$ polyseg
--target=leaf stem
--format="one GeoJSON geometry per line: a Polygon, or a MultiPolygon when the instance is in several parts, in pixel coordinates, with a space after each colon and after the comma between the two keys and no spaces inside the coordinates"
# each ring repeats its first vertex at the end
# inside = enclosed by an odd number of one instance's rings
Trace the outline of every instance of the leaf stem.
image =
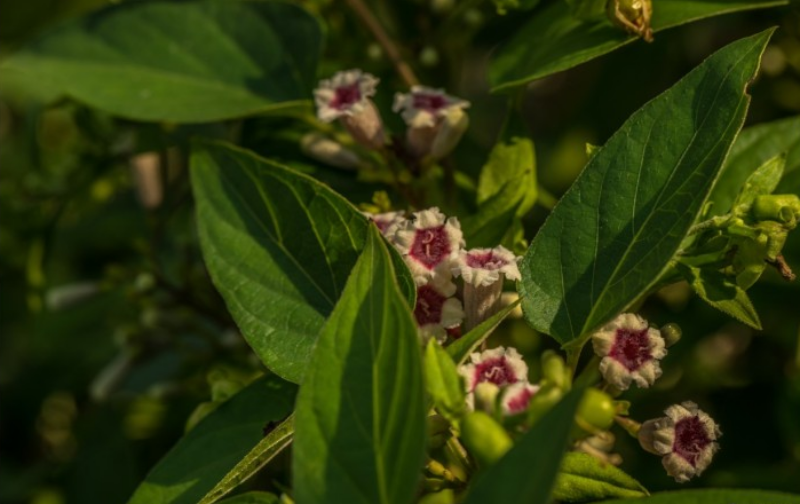
{"type": "Polygon", "coordinates": [[[409,87],[419,84],[419,81],[410,66],[403,58],[398,48],[377,19],[362,0],[345,0],[349,6],[364,25],[372,34],[386,53],[400,76],[409,87]]]}

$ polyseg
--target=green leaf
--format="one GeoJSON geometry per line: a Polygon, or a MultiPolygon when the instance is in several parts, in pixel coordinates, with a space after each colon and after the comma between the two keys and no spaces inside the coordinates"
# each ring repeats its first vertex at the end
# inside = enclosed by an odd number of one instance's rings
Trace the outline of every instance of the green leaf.
{"type": "Polygon", "coordinates": [[[530,139],[512,133],[507,125],[504,137],[492,150],[481,172],[477,189],[478,211],[473,215],[462,220],[466,241],[473,247],[495,247],[498,243],[512,249],[514,234],[508,231],[518,219],[526,214],[536,202],[537,192],[536,166],[534,144],[530,139]]]}
{"type": "MultiPolygon", "coordinates": [[[[215,285],[220,292],[244,336],[267,367],[290,381],[299,382],[307,366],[314,343],[325,320],[331,312],[364,245],[367,231],[372,226],[349,202],[314,179],[229,145],[211,142],[194,145],[191,161],[191,171],[201,245],[205,261],[215,285]]],[[[390,253],[409,300],[413,300],[413,282],[398,253],[392,249],[390,253]]]]}
{"type": "Polygon", "coordinates": [[[498,312],[481,323],[466,334],[446,347],[446,351],[457,365],[463,364],[469,356],[482,342],[486,340],[497,327],[512,311],[516,309],[521,301],[517,300],[502,309],[498,312]]]}
{"type": "Polygon", "coordinates": [[[626,309],[657,282],[699,213],[729,149],[744,119],[749,101],[745,88],[756,74],[761,54],[773,30],[769,30],[730,44],[713,55],[674,86],[632,115],[589,162],[574,184],[557,205],[533,241],[521,264],[522,280],[519,285],[526,320],[538,331],[549,334],[563,344],[582,345],[593,330],[626,309]]]}
{"type": "Polygon", "coordinates": [[[623,471],[610,464],[604,463],[586,453],[570,452],[564,456],[559,474],[553,492],[553,498],[559,501],[572,502],[580,502],[593,501],[612,498],[636,498],[648,495],[647,490],[637,481],[623,471]]]}
{"type": "Polygon", "coordinates": [[[428,344],[424,356],[425,384],[427,390],[433,401],[433,405],[442,416],[452,422],[458,421],[464,413],[465,407],[465,391],[462,381],[452,357],[432,338],[428,344]]]}
{"type": "Polygon", "coordinates": [[[129,504],[169,503],[174,504],[195,504],[241,460],[263,438],[263,430],[269,422],[278,422],[292,412],[297,387],[272,375],[255,381],[212,412],[182,438],[177,444],[151,471],[130,499],[129,504]]]}
{"type": "Polygon", "coordinates": [[[371,227],[365,248],[348,281],[341,299],[323,328],[297,402],[293,466],[295,499],[298,504],[328,503],[403,504],[413,500],[425,453],[426,413],[422,378],[420,345],[416,326],[409,307],[396,285],[388,251],[376,228],[371,227]]]}
{"type": "Polygon", "coordinates": [[[117,4],[60,25],[15,54],[2,65],[2,71],[20,72],[24,77],[43,82],[84,103],[122,117],[146,121],[205,122],[239,117],[297,105],[310,98],[323,37],[319,23],[303,9],[285,2],[150,1],[117,4]]]}
{"type": "Polygon", "coordinates": [[[743,213],[748,211],[756,197],[760,195],[769,195],[776,189],[783,175],[786,158],[785,154],[780,154],[767,161],[756,169],[747,179],[741,189],[739,194],[734,202],[734,208],[739,207],[743,213]]]}
{"type": "Polygon", "coordinates": [[[715,308],[758,330],[762,329],[759,317],[746,291],[737,285],[734,281],[718,271],[687,266],[679,263],[679,269],[690,284],[699,297],[715,308]]]}
{"type": "Polygon", "coordinates": [[[792,118],[758,125],[743,129],[733,146],[721,174],[714,187],[709,200],[713,204],[709,216],[725,214],[732,208],[735,199],[747,179],[757,167],[761,166],[770,159],[786,152],[786,173],[800,170],[800,116],[792,118]]]}
{"type": "Polygon", "coordinates": [[[249,492],[242,494],[220,501],[220,504],[280,504],[279,496],[266,492],[253,491],[255,492],[249,492]]]}
{"type": "MultiPolygon", "coordinates": [[[[777,492],[757,490],[731,489],[702,489],[700,490],[688,490],[658,493],[648,497],[635,500],[636,504],[800,504],[800,496],[777,492]]],[[[602,504],[630,504],[631,500],[608,500],[602,504]]]]}
{"type": "MultiPolygon", "coordinates": [[[[605,20],[589,23],[581,21],[572,15],[566,2],[558,1],[541,11],[534,14],[526,24],[507,42],[496,51],[490,65],[489,76],[493,92],[511,88],[571,68],[617,49],[639,39],[615,27],[605,20]]],[[[785,5],[788,0],[655,0],[651,27],[656,32],[704,18],[734,12],[785,5]]]]}
{"type": "Polygon", "coordinates": [[[606,12],[606,0],[565,0],[569,7],[571,13],[575,18],[586,21],[595,20],[604,16],[606,12]]]}
{"type": "Polygon", "coordinates": [[[555,482],[561,458],[566,447],[576,411],[583,394],[582,390],[574,389],[540,419],[530,430],[517,440],[513,447],[496,463],[484,471],[477,479],[468,493],[464,504],[483,504],[491,502],[539,504],[546,504],[550,502],[551,490],[555,482]]]}
{"type": "MultiPolygon", "coordinates": [[[[216,501],[233,490],[251,477],[292,442],[294,431],[294,414],[276,426],[244,457],[200,500],[198,504],[210,504],[216,501]]],[[[226,498],[225,503],[230,501],[226,498]]]]}

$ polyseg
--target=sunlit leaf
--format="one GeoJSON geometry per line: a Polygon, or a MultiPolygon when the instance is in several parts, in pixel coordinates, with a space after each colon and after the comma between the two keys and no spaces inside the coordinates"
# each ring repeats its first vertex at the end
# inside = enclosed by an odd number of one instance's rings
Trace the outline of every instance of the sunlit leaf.
{"type": "Polygon", "coordinates": [[[697,216],[744,119],[749,101],[746,88],[756,73],[762,52],[771,34],[770,30],[732,43],[717,52],[670,89],[633,114],[592,158],[574,184],[557,205],[533,241],[521,264],[522,280],[519,284],[526,318],[535,329],[549,334],[563,344],[582,345],[593,330],[627,308],[656,283],[674,255],[697,216]]]}
{"type": "Polygon", "coordinates": [[[371,228],[365,248],[348,281],[343,294],[321,334],[298,398],[293,456],[294,498],[298,504],[329,503],[399,504],[410,503],[414,497],[423,461],[426,442],[426,402],[424,398],[420,344],[416,325],[409,307],[396,285],[388,251],[376,228],[371,228]]]}

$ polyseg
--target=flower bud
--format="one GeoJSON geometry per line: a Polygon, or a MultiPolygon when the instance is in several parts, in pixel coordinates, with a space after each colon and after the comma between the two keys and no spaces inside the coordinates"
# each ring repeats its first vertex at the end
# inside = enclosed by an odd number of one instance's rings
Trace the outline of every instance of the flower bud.
{"type": "Polygon", "coordinates": [[[461,438],[469,451],[481,467],[487,467],[495,463],[513,446],[513,442],[505,429],[490,416],[484,412],[476,411],[467,415],[462,421],[461,438]]]}
{"type": "Polygon", "coordinates": [[[664,339],[666,347],[669,347],[679,342],[682,336],[682,331],[679,325],[675,323],[670,323],[663,326],[660,330],[661,334],[664,339]]]}
{"type": "Polygon", "coordinates": [[[338,143],[318,133],[309,133],[301,138],[301,148],[304,154],[316,160],[332,166],[344,169],[355,169],[359,167],[361,161],[357,154],[338,143]]]}
{"type": "Polygon", "coordinates": [[[562,388],[568,388],[569,373],[564,360],[556,351],[548,350],[543,353],[541,358],[542,366],[542,374],[543,378],[557,387],[562,388]]]}
{"type": "Polygon", "coordinates": [[[621,28],[644,39],[645,41],[650,42],[654,41],[651,27],[652,7],[652,0],[608,0],[607,7],[607,14],[612,23],[621,28]]]}
{"type": "Polygon", "coordinates": [[[490,382],[481,382],[474,388],[474,405],[476,410],[485,412],[494,415],[497,408],[497,400],[500,390],[498,386],[490,382]]]}
{"type": "Polygon", "coordinates": [[[761,195],[756,197],[751,208],[754,217],[759,220],[770,220],[780,222],[791,229],[795,228],[800,217],[800,199],[797,195],[791,194],[781,194],[779,195],[761,195]]]}
{"type": "Polygon", "coordinates": [[[613,399],[607,394],[597,389],[589,388],[585,393],[578,408],[577,419],[579,426],[588,432],[593,434],[599,431],[607,430],[612,426],[616,413],[616,409],[613,399]]]}

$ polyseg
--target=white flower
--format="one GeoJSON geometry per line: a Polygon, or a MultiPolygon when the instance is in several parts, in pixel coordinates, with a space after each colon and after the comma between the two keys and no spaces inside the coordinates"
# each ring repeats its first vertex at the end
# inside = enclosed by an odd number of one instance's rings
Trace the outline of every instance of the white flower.
{"type": "Polygon", "coordinates": [[[464,243],[463,236],[458,220],[454,217],[446,218],[437,207],[412,214],[414,220],[408,220],[399,227],[395,235],[395,243],[398,249],[404,257],[417,283],[422,284],[429,278],[444,274],[449,279],[452,261],[457,257],[464,243]]]}
{"type": "Polygon", "coordinates": [[[325,122],[330,122],[344,116],[354,116],[366,110],[370,105],[369,98],[375,94],[379,80],[373,76],[358,69],[337,72],[332,78],[320,81],[318,88],[314,90],[318,118],[325,122]]]}
{"type": "Polygon", "coordinates": [[[681,483],[701,474],[708,466],[719,447],[717,440],[721,435],[718,425],[693,402],[688,401],[680,404],[671,406],[665,411],[666,417],[650,420],[643,423],[638,435],[640,443],[645,450],[662,456],[662,463],[668,474],[681,483]]]}
{"type": "Polygon", "coordinates": [[[368,219],[374,223],[385,237],[391,241],[393,240],[397,230],[406,221],[405,212],[399,211],[394,212],[388,212],[377,214],[373,214],[366,212],[362,212],[368,219]]]}
{"type": "Polygon", "coordinates": [[[396,93],[393,108],[394,112],[400,112],[407,125],[413,128],[432,127],[437,126],[450,110],[457,109],[464,109],[470,106],[470,102],[445,94],[443,91],[423,86],[413,86],[409,94],[396,93]]]}
{"type": "Polygon", "coordinates": [[[520,414],[526,411],[532,398],[538,391],[540,387],[536,385],[532,385],[526,382],[518,382],[508,386],[504,389],[501,401],[502,408],[504,415],[508,416],[520,414]]]}
{"type": "Polygon", "coordinates": [[[456,292],[456,285],[443,275],[441,275],[418,287],[414,315],[424,343],[430,338],[434,338],[441,343],[447,338],[447,329],[459,326],[463,320],[464,314],[460,301],[453,296],[456,292]]]}
{"type": "Polygon", "coordinates": [[[470,362],[459,366],[459,373],[464,377],[468,394],[472,393],[478,384],[484,382],[489,382],[501,387],[521,382],[527,382],[528,367],[517,350],[513,348],[498,347],[493,349],[489,349],[479,353],[475,352],[470,355],[470,362]]]}
{"type": "Polygon", "coordinates": [[[633,381],[640,387],[649,387],[662,373],[659,362],[667,353],[664,340],[657,329],[650,328],[645,320],[636,314],[627,313],[620,315],[593,335],[592,340],[595,353],[602,357],[599,368],[604,379],[619,390],[626,390],[633,381]]]}
{"type": "Polygon", "coordinates": [[[461,252],[453,268],[454,275],[463,277],[464,281],[475,286],[487,286],[501,280],[504,275],[508,280],[520,280],[520,273],[517,263],[521,258],[516,256],[502,245],[492,249],[484,248],[461,252]]]}
{"type": "Polygon", "coordinates": [[[314,93],[318,118],[326,123],[338,119],[347,130],[355,141],[369,149],[379,149],[383,147],[385,140],[382,122],[379,112],[370,98],[375,94],[378,79],[371,75],[356,69],[337,73],[330,79],[322,80],[314,93]]]}

